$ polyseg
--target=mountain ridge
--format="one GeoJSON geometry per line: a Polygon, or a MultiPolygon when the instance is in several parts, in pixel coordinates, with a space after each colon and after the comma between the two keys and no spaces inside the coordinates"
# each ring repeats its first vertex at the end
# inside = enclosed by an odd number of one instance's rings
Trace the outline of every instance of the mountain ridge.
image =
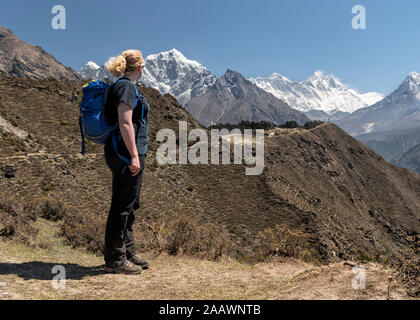
{"type": "Polygon", "coordinates": [[[19,39],[10,29],[0,26],[0,73],[22,77],[28,77],[36,79],[40,79],[55,78],[59,80],[80,80],[81,76],[72,69],[61,64],[56,58],[49,54],[40,47],[31,45],[19,39]]]}
{"type": "Polygon", "coordinates": [[[360,109],[351,114],[344,119],[338,122],[338,125],[354,136],[365,134],[400,130],[414,128],[420,126],[420,74],[416,72],[411,72],[399,86],[396,90],[382,100],[371,106],[360,109]]]}
{"type": "Polygon", "coordinates": [[[224,75],[218,78],[213,86],[209,87],[207,91],[202,95],[191,99],[185,106],[186,110],[196,118],[202,124],[206,126],[213,124],[224,123],[238,123],[243,120],[248,121],[268,121],[277,124],[281,124],[287,121],[296,121],[300,124],[302,124],[310,119],[301,113],[291,108],[284,102],[273,95],[258,87],[244,77],[239,73],[228,68],[224,75]]]}
{"type": "Polygon", "coordinates": [[[278,73],[274,73],[266,78],[262,77],[252,78],[248,79],[258,86],[286,102],[292,107],[300,111],[307,112],[313,110],[320,110],[330,114],[338,111],[351,113],[360,108],[373,104],[384,97],[380,93],[372,92],[362,94],[353,89],[347,87],[338,79],[331,74],[324,74],[324,72],[318,70],[311,76],[307,79],[302,81],[291,81],[286,77],[278,73]]]}
{"type": "MultiPolygon", "coordinates": [[[[299,111],[321,110],[330,114],[338,111],[345,112],[351,112],[362,107],[373,104],[384,97],[380,94],[375,92],[361,94],[343,84],[334,75],[326,75],[321,71],[316,71],[312,76],[302,82],[292,81],[278,73],[274,73],[267,78],[260,77],[247,79],[266,91],[284,101],[293,108],[299,111]]],[[[171,93],[183,106],[193,97],[199,96],[205,93],[208,87],[214,84],[216,76],[196,61],[187,59],[180,51],[175,48],[171,50],[149,55],[146,59],[146,65],[142,81],[145,85],[155,88],[164,94],[171,93]],[[179,76],[186,75],[191,78],[175,81],[168,78],[167,71],[167,62],[177,66],[181,66],[179,76]],[[191,76],[186,72],[188,64],[193,71],[191,76]],[[172,59],[167,58],[172,54],[172,59]]],[[[92,69],[88,67],[89,62],[79,70],[85,78],[89,78],[83,74],[96,74],[95,78],[108,78],[115,80],[105,69],[103,65],[98,69],[96,63],[92,69]]]]}

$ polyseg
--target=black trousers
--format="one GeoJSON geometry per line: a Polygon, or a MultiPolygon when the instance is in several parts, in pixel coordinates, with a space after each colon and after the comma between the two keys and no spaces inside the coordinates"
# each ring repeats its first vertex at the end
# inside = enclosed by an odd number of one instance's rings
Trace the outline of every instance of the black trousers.
{"type": "Polygon", "coordinates": [[[126,164],[115,154],[111,139],[109,139],[105,145],[104,149],[105,159],[108,166],[112,172],[112,200],[106,225],[104,255],[106,265],[120,264],[125,260],[136,254],[135,243],[133,236],[134,211],[139,209],[140,193],[145,161],[145,156],[139,156],[141,168],[139,173],[134,177],[127,166],[125,173],[121,173],[126,164]]]}

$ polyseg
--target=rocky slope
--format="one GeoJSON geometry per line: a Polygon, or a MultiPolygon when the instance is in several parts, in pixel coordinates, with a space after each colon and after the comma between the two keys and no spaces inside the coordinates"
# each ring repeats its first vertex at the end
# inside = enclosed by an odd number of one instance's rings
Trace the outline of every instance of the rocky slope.
{"type": "Polygon", "coordinates": [[[384,132],[361,135],[356,137],[358,140],[362,142],[370,148],[384,157],[388,162],[392,159],[400,156],[412,148],[420,144],[420,125],[419,127],[410,129],[402,130],[397,130],[389,132],[384,132]]]}
{"type": "Polygon", "coordinates": [[[309,228],[316,231],[331,250],[341,257],[344,247],[347,252],[374,251],[383,254],[400,250],[397,244],[402,240],[418,234],[420,230],[420,203],[416,198],[420,194],[419,176],[405,169],[397,168],[384,161],[381,157],[333,124],[325,124],[309,131],[296,131],[292,135],[280,130],[267,143],[268,162],[267,167],[267,183],[276,195],[310,214],[306,217],[309,228]]]}
{"type": "MultiPolygon", "coordinates": [[[[371,257],[399,257],[406,254],[406,250],[420,230],[420,176],[408,170],[394,167],[333,124],[325,124],[312,130],[294,129],[278,129],[268,132],[265,138],[265,170],[261,176],[245,176],[245,165],[158,165],[155,160],[157,130],[164,128],[178,129],[178,120],[187,120],[189,130],[201,126],[171,97],[149,88],[139,88],[150,103],[150,145],[142,193],[142,207],[137,216],[136,228],[137,234],[146,234],[146,226],[162,218],[182,213],[203,223],[208,222],[216,224],[244,256],[254,251],[258,233],[277,224],[305,233],[316,251],[323,259],[371,257]]],[[[76,246],[84,246],[99,250],[103,240],[104,225],[111,198],[111,175],[104,161],[102,146],[88,145],[87,156],[80,157],[80,138],[78,130],[78,94],[81,84],[77,82],[39,81],[0,75],[0,111],[3,118],[29,134],[25,139],[6,133],[0,134],[0,169],[13,164],[17,171],[13,178],[0,177],[0,192],[4,197],[24,203],[43,197],[50,197],[77,210],[66,221],[67,232],[72,232],[69,241],[76,246]]]]}
{"type": "Polygon", "coordinates": [[[285,103],[271,94],[261,89],[246,79],[239,73],[228,69],[225,74],[217,80],[213,86],[208,88],[207,92],[200,96],[192,99],[186,104],[185,108],[202,124],[206,126],[219,123],[238,123],[242,120],[251,121],[269,121],[276,124],[280,124],[290,120],[294,120],[301,124],[309,120],[309,118],[301,113],[291,108],[285,103]]]}
{"type": "Polygon", "coordinates": [[[0,73],[22,77],[27,77],[35,79],[43,79],[54,78],[60,80],[77,80],[82,78],[75,71],[68,67],[64,66],[52,56],[46,52],[40,47],[31,45],[19,39],[7,28],[0,26],[0,73]]]}

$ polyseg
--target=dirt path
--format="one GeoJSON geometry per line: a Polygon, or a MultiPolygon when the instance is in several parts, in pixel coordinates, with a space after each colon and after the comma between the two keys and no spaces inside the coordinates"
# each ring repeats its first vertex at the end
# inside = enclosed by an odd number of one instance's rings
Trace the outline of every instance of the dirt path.
{"type": "Polygon", "coordinates": [[[55,237],[57,227],[50,222],[41,221],[40,236],[44,249],[32,248],[10,241],[0,241],[0,299],[387,299],[389,294],[389,299],[407,299],[403,285],[395,281],[388,281],[392,271],[375,264],[363,265],[366,269],[366,290],[355,290],[352,286],[352,267],[341,263],[328,266],[315,266],[292,260],[262,263],[252,266],[244,264],[225,258],[217,262],[198,259],[192,257],[145,254],[151,263],[151,268],[138,275],[129,276],[104,273],[102,269],[103,262],[102,258],[62,244],[62,239],[55,237]],[[52,285],[52,268],[56,265],[64,266],[66,274],[65,288],[54,289],[52,285]]]}
{"type": "MultiPolygon", "coordinates": [[[[41,157],[45,156],[50,157],[61,157],[64,155],[60,153],[49,153],[45,150],[41,150],[41,151],[34,153],[29,153],[22,155],[8,156],[4,157],[0,157],[0,161],[3,160],[24,159],[26,159],[32,157],[41,157]]],[[[103,156],[103,153],[86,153],[84,156],[79,153],[76,154],[67,154],[72,157],[79,158],[79,159],[96,157],[99,156],[103,156]]]]}

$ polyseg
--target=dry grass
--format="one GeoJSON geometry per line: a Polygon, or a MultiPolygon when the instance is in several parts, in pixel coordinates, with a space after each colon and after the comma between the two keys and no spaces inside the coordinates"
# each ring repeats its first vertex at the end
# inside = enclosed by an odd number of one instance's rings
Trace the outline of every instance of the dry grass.
{"type": "Polygon", "coordinates": [[[309,236],[298,230],[290,230],[284,225],[275,225],[275,228],[267,228],[263,231],[259,233],[256,243],[256,257],[257,261],[263,261],[276,255],[283,257],[290,257],[304,260],[305,261],[319,261],[320,259],[316,250],[311,247],[309,240],[309,236]]]}
{"type": "Polygon", "coordinates": [[[156,256],[151,253],[144,254],[151,264],[151,268],[138,275],[132,276],[104,273],[102,269],[103,259],[54,241],[57,229],[52,222],[47,222],[42,229],[43,238],[49,239],[48,248],[31,248],[17,243],[0,241],[0,292],[7,295],[0,295],[0,299],[258,299],[407,299],[403,285],[398,281],[389,282],[388,278],[393,271],[371,263],[365,265],[367,276],[367,285],[365,290],[353,290],[352,285],[353,272],[351,268],[340,263],[327,266],[316,266],[298,261],[289,258],[252,265],[245,264],[223,257],[217,261],[213,261],[186,256],[171,256],[164,253],[156,256]],[[51,270],[54,265],[61,265],[65,267],[67,279],[65,289],[53,290],[51,283],[52,276],[51,270]]]}
{"type": "MultiPolygon", "coordinates": [[[[60,236],[64,236],[64,242],[75,248],[82,247],[93,253],[101,253],[103,249],[104,224],[72,206],[50,197],[41,197],[29,203],[23,207],[12,201],[0,200],[0,211],[4,214],[0,215],[0,236],[22,240],[25,244],[30,244],[30,237],[37,234],[38,230],[34,224],[37,219],[42,218],[49,221],[60,222],[60,236]]],[[[138,238],[138,247],[142,250],[154,250],[160,253],[165,252],[171,255],[184,254],[212,259],[217,259],[229,250],[229,240],[224,234],[222,229],[211,223],[202,224],[186,215],[179,214],[164,217],[152,223],[146,223],[142,226],[144,230],[138,238]]]]}
{"type": "Polygon", "coordinates": [[[142,234],[140,246],[147,250],[156,250],[159,252],[166,252],[171,255],[186,254],[214,259],[218,258],[228,251],[230,245],[229,240],[222,230],[214,224],[210,223],[201,224],[187,215],[177,214],[172,216],[167,216],[152,223],[146,223],[147,230],[142,234]]]}

